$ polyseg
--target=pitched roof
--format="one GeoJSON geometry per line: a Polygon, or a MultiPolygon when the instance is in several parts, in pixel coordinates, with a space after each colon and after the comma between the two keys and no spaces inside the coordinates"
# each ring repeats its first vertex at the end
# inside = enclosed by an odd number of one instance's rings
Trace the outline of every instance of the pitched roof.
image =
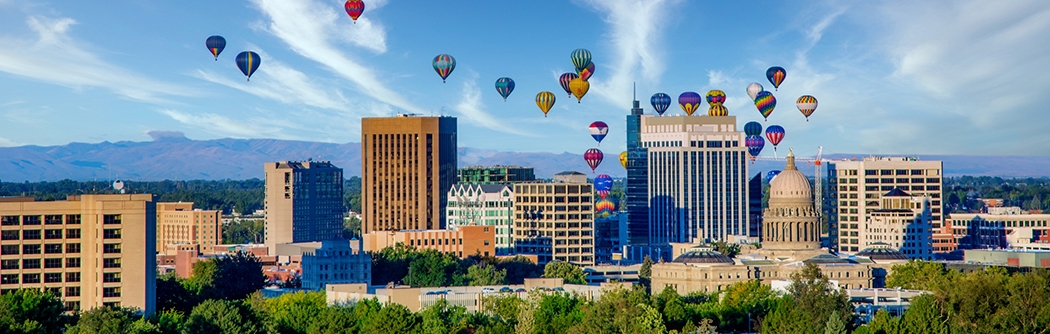
{"type": "Polygon", "coordinates": [[[895,187],[889,192],[882,196],[884,196],[884,197],[888,196],[899,197],[908,197],[912,196],[899,188],[895,187]]]}

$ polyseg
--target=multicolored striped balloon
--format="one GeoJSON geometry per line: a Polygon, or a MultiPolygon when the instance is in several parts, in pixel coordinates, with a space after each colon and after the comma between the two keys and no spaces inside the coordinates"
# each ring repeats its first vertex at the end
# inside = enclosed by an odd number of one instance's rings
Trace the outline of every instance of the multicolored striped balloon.
{"type": "Polygon", "coordinates": [[[774,147],[775,152],[777,146],[783,139],[785,135],[785,131],[783,127],[778,125],[771,125],[765,129],[765,134],[770,144],[771,143],[774,147]]]}
{"type": "Polygon", "coordinates": [[[595,203],[594,210],[599,213],[611,213],[615,211],[616,207],[613,202],[608,200],[603,198],[595,203]]]}
{"type": "Polygon", "coordinates": [[[589,62],[585,67],[581,69],[577,69],[577,73],[580,79],[585,80],[583,81],[588,81],[591,76],[593,75],[595,68],[593,62],[589,62]]]}
{"type": "Polygon", "coordinates": [[[554,94],[548,91],[542,91],[536,95],[535,100],[537,105],[544,114],[544,118],[555,103],[556,99],[554,94]]]}
{"type": "Polygon", "coordinates": [[[754,162],[762,150],[765,144],[765,142],[761,136],[756,135],[752,135],[745,138],[745,146],[746,146],[752,162],[754,162]]]}
{"type": "Polygon", "coordinates": [[[668,94],[662,93],[655,93],[650,100],[651,104],[656,112],[661,116],[667,109],[671,103],[671,98],[668,94]]]}
{"type": "Polygon", "coordinates": [[[363,12],[365,8],[365,3],[361,0],[349,0],[344,4],[344,8],[347,13],[352,19],[354,24],[356,24],[356,21],[360,16],[363,12]]]}
{"type": "Polygon", "coordinates": [[[765,91],[761,91],[756,94],[756,98],[754,102],[757,109],[763,116],[766,121],[768,120],[768,116],[772,113],[776,105],[776,100],[772,93],[765,91]]]}
{"type": "Polygon", "coordinates": [[[805,117],[808,123],[808,117],[814,112],[818,105],[818,102],[816,98],[810,95],[803,95],[798,98],[796,102],[796,106],[805,117]]]}
{"type": "Polygon", "coordinates": [[[216,35],[214,36],[210,36],[206,41],[206,46],[213,55],[217,62],[217,56],[224,50],[226,43],[225,39],[221,36],[216,35]]]}
{"type": "Polygon", "coordinates": [[[495,83],[495,87],[497,91],[504,99],[505,102],[507,98],[511,94],[515,87],[515,83],[512,78],[506,77],[502,77],[497,79],[495,83]]]}
{"type": "Polygon", "coordinates": [[[750,121],[744,125],[744,131],[747,136],[757,135],[761,135],[763,131],[763,126],[759,123],[754,121],[750,121]]]}
{"type": "Polygon", "coordinates": [[[576,70],[578,71],[586,67],[591,61],[592,56],[590,51],[586,49],[581,48],[573,51],[570,56],[573,64],[576,70]]]}
{"type": "Polygon", "coordinates": [[[433,62],[433,68],[442,79],[443,83],[452,72],[456,66],[456,62],[454,58],[447,54],[439,54],[434,58],[433,62]]]}
{"type": "Polygon", "coordinates": [[[786,71],[783,67],[775,66],[767,69],[766,74],[767,78],[773,85],[776,91],[778,89],[779,85],[783,82],[786,77],[786,71]]]}
{"type": "Polygon", "coordinates": [[[687,114],[691,116],[699,107],[702,103],[703,99],[698,93],[694,92],[685,92],[679,95],[678,101],[680,106],[687,114]]]}
{"type": "Polygon", "coordinates": [[[250,80],[251,75],[255,73],[261,63],[261,59],[257,53],[249,51],[245,51],[240,53],[236,58],[236,63],[238,67],[246,77],[250,80]]]}
{"type": "Polygon", "coordinates": [[[726,100],[726,96],[724,92],[720,90],[710,90],[706,95],[706,99],[709,105],[716,105],[723,104],[726,100]]]}
{"type": "Polygon", "coordinates": [[[563,73],[559,78],[559,82],[561,86],[568,95],[568,96],[572,97],[572,92],[568,84],[574,79],[579,78],[578,74],[572,73],[563,73]]]}
{"type": "Polygon", "coordinates": [[[709,106],[708,115],[709,116],[728,116],[728,110],[725,106],[720,103],[709,106]]]}

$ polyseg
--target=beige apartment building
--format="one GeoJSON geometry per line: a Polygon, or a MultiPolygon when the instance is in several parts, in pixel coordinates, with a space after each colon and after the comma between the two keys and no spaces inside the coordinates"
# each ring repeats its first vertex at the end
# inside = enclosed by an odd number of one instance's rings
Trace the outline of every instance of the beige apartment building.
{"type": "Polygon", "coordinates": [[[430,117],[402,114],[396,117],[362,118],[362,225],[362,234],[386,230],[432,230],[445,228],[447,199],[446,195],[457,180],[457,123],[454,117],[430,117]]]}
{"type": "Polygon", "coordinates": [[[516,253],[536,255],[538,264],[545,264],[552,261],[565,261],[580,265],[595,265],[594,233],[593,184],[573,181],[569,178],[560,179],[557,174],[553,183],[519,183],[514,185],[514,245],[516,253]]]}
{"type": "Polygon", "coordinates": [[[856,253],[864,248],[862,232],[867,230],[866,224],[872,212],[881,208],[881,196],[896,188],[906,191],[913,197],[928,197],[930,201],[932,227],[937,230],[943,225],[942,201],[942,161],[921,161],[916,158],[902,157],[868,157],[858,161],[832,161],[828,163],[828,184],[827,193],[829,236],[831,247],[839,252],[856,253]]]}
{"type": "Polygon", "coordinates": [[[65,201],[35,201],[31,198],[0,198],[0,293],[22,288],[44,288],[60,296],[68,310],[85,310],[106,305],[138,308],[149,314],[154,313],[156,296],[156,205],[151,194],[72,195],[65,201]]]}
{"type": "Polygon", "coordinates": [[[178,249],[194,245],[197,251],[211,248],[215,245],[222,244],[222,231],[221,212],[217,210],[202,210],[193,208],[193,202],[162,202],[156,204],[157,224],[156,249],[167,255],[176,255],[178,249]],[[169,247],[176,252],[168,253],[169,247]]]}
{"type": "Polygon", "coordinates": [[[343,170],[327,161],[282,161],[265,163],[265,205],[266,215],[265,244],[271,254],[275,253],[277,244],[319,241],[341,238],[343,226],[343,170]]]}
{"type": "Polygon", "coordinates": [[[455,230],[413,230],[391,231],[374,231],[362,236],[363,248],[365,252],[379,252],[388,247],[395,247],[398,243],[420,250],[432,249],[464,258],[474,255],[491,256],[497,255],[495,226],[464,225],[459,227],[455,230]]]}

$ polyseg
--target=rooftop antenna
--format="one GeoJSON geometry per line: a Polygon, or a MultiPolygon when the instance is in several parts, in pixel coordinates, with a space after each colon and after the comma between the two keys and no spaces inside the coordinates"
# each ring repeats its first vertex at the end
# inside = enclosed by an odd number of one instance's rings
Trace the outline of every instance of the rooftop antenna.
{"type": "Polygon", "coordinates": [[[636,91],[636,82],[632,82],[633,88],[632,87],[633,93],[632,91],[633,96],[632,100],[637,100],[636,91]]]}

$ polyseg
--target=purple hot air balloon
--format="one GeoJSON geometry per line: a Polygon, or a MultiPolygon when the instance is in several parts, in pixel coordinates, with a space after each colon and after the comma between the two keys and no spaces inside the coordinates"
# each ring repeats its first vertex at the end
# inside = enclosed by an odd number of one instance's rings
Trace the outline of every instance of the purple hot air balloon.
{"type": "Polygon", "coordinates": [[[685,92],[679,95],[678,101],[680,106],[687,114],[691,116],[699,107],[704,99],[698,93],[694,92],[685,92]]]}
{"type": "Polygon", "coordinates": [[[765,144],[765,142],[761,136],[755,135],[745,137],[745,146],[746,146],[752,162],[754,162],[758,155],[759,155],[765,144]]]}
{"type": "Polygon", "coordinates": [[[667,109],[671,103],[671,97],[664,93],[657,93],[652,96],[650,101],[653,107],[658,114],[662,116],[662,115],[667,109]]]}
{"type": "Polygon", "coordinates": [[[579,78],[578,74],[572,73],[563,73],[559,78],[559,82],[561,86],[571,98],[572,92],[568,84],[574,79],[579,78]]]}

